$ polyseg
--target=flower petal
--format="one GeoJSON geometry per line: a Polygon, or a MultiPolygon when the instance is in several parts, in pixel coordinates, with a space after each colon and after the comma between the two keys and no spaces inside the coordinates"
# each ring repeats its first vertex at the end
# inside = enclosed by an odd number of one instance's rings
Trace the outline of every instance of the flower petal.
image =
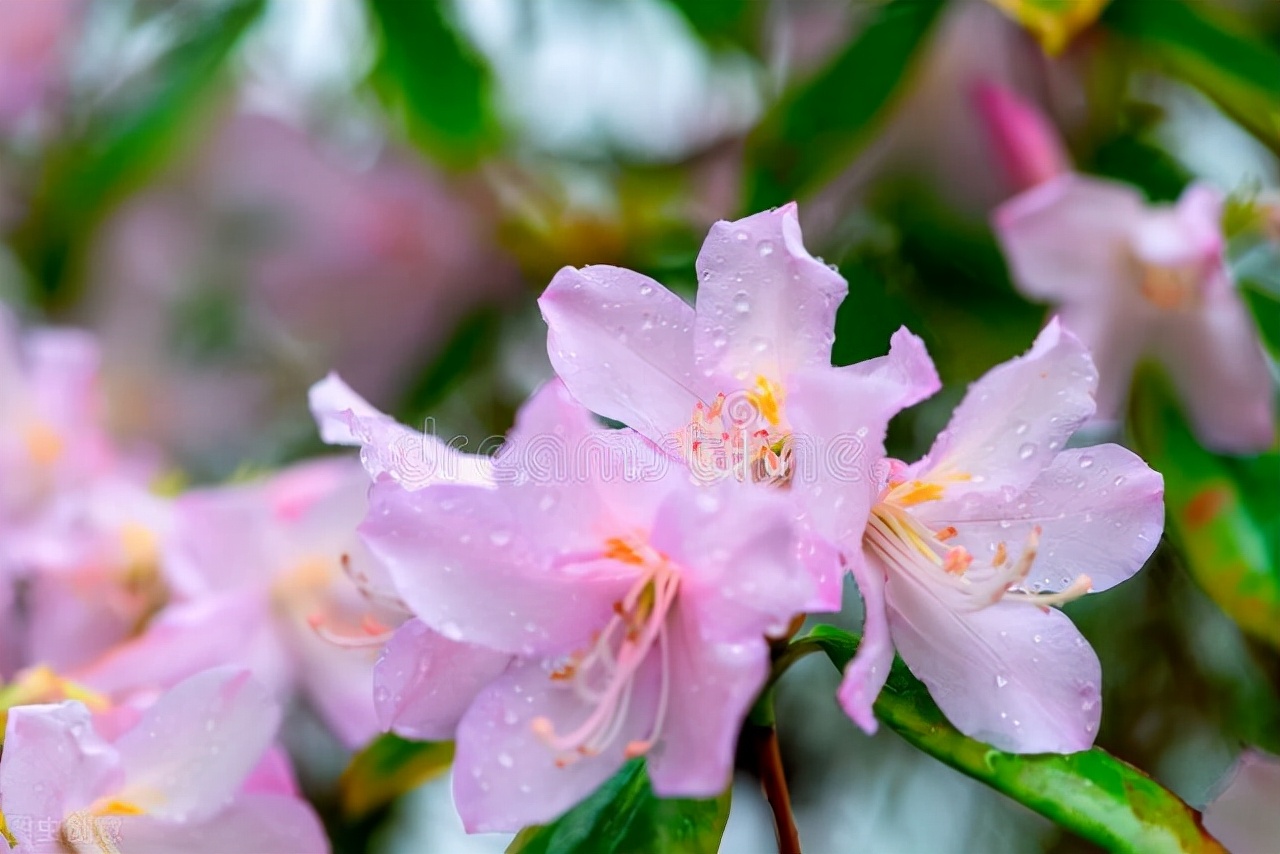
{"type": "Polygon", "coordinates": [[[859,550],[867,516],[885,478],[884,438],[889,422],[915,393],[912,386],[904,386],[893,377],[893,358],[864,375],[844,369],[810,369],[796,373],[791,379],[787,413],[793,427],[791,490],[817,532],[835,542],[848,553],[859,550]]]}
{"type": "Polygon", "coordinates": [[[653,528],[652,545],[680,568],[679,608],[688,611],[704,641],[742,641],[768,633],[779,633],[814,599],[818,584],[799,557],[793,506],[782,494],[734,481],[714,486],[692,486],[675,494],[663,505],[653,528]]]}
{"type": "Polygon", "coordinates": [[[1205,446],[1227,453],[1255,453],[1271,447],[1276,440],[1274,384],[1252,319],[1235,290],[1224,290],[1207,296],[1204,304],[1188,312],[1171,312],[1162,316],[1152,340],[1156,355],[1168,368],[1172,381],[1188,408],[1188,416],[1205,446]]]}
{"type": "Polygon", "coordinates": [[[668,624],[670,694],[659,741],[646,758],[651,785],[659,797],[714,798],[730,785],[737,742],[744,721],[769,672],[768,644],[759,636],[739,642],[707,641],[694,615],[681,611],[668,624]]]}
{"type": "Polygon", "coordinates": [[[898,409],[905,409],[931,396],[941,388],[941,382],[922,339],[912,333],[904,326],[895,332],[890,340],[890,350],[887,355],[857,363],[838,369],[843,374],[880,378],[900,386],[900,392],[893,400],[898,409]]]}
{"type": "Polygon", "coordinates": [[[1229,773],[1226,787],[1203,811],[1203,826],[1234,854],[1271,854],[1280,835],[1280,812],[1275,807],[1280,801],[1280,759],[1255,750],[1246,750],[1229,773]]]}
{"type": "Polygon", "coordinates": [[[309,404],[324,441],[331,444],[360,446],[362,463],[370,476],[376,480],[384,475],[407,489],[417,489],[436,483],[461,483],[485,485],[491,482],[490,461],[486,456],[463,453],[432,434],[411,429],[379,411],[347,386],[337,374],[331,373],[309,390],[309,404]]]}
{"type": "Polygon", "coordinates": [[[629,575],[600,566],[579,565],[575,574],[553,568],[553,556],[538,549],[515,512],[505,491],[462,486],[438,486],[410,493],[391,483],[375,484],[370,494],[370,514],[359,530],[369,549],[386,566],[407,606],[427,625],[452,640],[463,641],[514,654],[564,654],[580,647],[611,618],[614,603],[622,599],[631,582],[629,575]]]}
{"type": "Polygon", "coordinates": [[[273,794],[242,794],[214,816],[200,822],[165,822],[150,816],[125,816],[117,818],[118,824],[108,823],[109,817],[97,819],[99,831],[131,854],[171,854],[177,850],[187,854],[224,854],[229,851],[259,851],[274,854],[328,854],[330,846],[319,819],[309,804],[299,798],[273,794]]]}
{"type": "Polygon", "coordinates": [[[892,575],[886,587],[891,632],[895,647],[913,673],[925,683],[936,703],[960,732],[1003,750],[1020,753],[1054,752],[1067,753],[1086,749],[1092,745],[1100,717],[1100,666],[1096,655],[1066,615],[1057,610],[1005,601],[975,612],[958,613],[944,606],[931,592],[909,578],[892,575]]]}
{"type": "Polygon", "coordinates": [[[830,364],[836,312],[849,287],[840,274],[811,256],[804,246],[795,202],[774,210],[762,212],[734,222],[721,221],[712,226],[696,261],[699,283],[696,305],[696,347],[698,367],[703,371],[749,381],[760,374],[777,382],[797,368],[830,364]]]}
{"type": "Polygon", "coordinates": [[[10,832],[31,847],[38,841],[30,835],[46,820],[56,826],[70,813],[87,807],[117,784],[121,776],[117,751],[94,730],[88,710],[82,703],[69,701],[51,705],[16,706],[8,711],[3,759],[0,763],[0,797],[10,832]],[[30,821],[18,823],[13,818],[24,816],[30,821]]]}
{"type": "Polygon", "coordinates": [[[575,397],[595,413],[623,422],[656,442],[687,424],[697,403],[703,396],[703,380],[694,376],[693,309],[681,298],[646,276],[616,267],[592,266],[581,269],[565,268],[559,271],[538,302],[549,329],[548,351],[553,367],[575,397]]]}
{"type": "Polygon", "coordinates": [[[1033,590],[1061,590],[1081,575],[1088,575],[1095,593],[1128,579],[1141,568],[1160,540],[1164,525],[1163,479],[1135,454],[1115,444],[1064,451],[1014,502],[990,495],[970,501],[924,504],[915,509],[915,516],[937,528],[952,526],[958,532],[947,544],[966,548],[979,561],[987,560],[1003,542],[1010,560],[1014,560],[1036,526],[1041,529],[1039,548],[1027,582],[1033,590]]]}
{"type": "Polygon", "coordinates": [[[1111,291],[1131,287],[1132,269],[1128,234],[1145,212],[1144,200],[1137,190],[1119,183],[1067,174],[1020,194],[997,208],[993,216],[994,229],[1005,255],[1015,284],[1023,293],[1034,298],[1058,301],[1097,300],[1111,291]]]}
{"type": "Polygon", "coordinates": [[[864,619],[862,637],[855,656],[846,668],[838,693],[838,698],[844,710],[856,724],[868,734],[874,734],[879,727],[873,712],[873,705],[886,681],[893,663],[894,649],[890,636],[885,599],[886,571],[879,559],[873,555],[851,554],[850,565],[864,605],[864,619]]]}
{"type": "Polygon", "coordinates": [[[139,723],[115,742],[127,778],[116,796],[159,819],[186,822],[211,816],[238,791],[273,739],[282,714],[265,687],[253,679],[248,671],[226,667],[207,670],[174,686],[145,711],[139,723]]]}
{"type": "Polygon", "coordinates": [[[939,435],[927,457],[912,467],[911,478],[945,486],[942,503],[973,494],[997,494],[1024,489],[1046,468],[1073,433],[1093,414],[1097,375],[1089,355],[1082,343],[1054,319],[1042,330],[1028,353],[997,366],[971,385],[946,428],[939,435]]]}
{"type": "Polygon", "coordinates": [[[646,663],[638,672],[627,717],[613,741],[598,755],[583,757],[560,768],[555,751],[534,733],[532,722],[541,716],[551,721],[557,732],[567,732],[586,718],[591,710],[570,686],[550,678],[550,672],[535,664],[518,663],[480,693],[459,724],[453,774],[453,787],[456,806],[468,833],[514,831],[529,825],[549,822],[593,792],[625,763],[624,750],[627,743],[644,738],[653,719],[657,689],[656,668],[646,663]]]}
{"type": "Polygon", "coordinates": [[[1133,293],[1117,293],[1100,303],[1075,302],[1062,306],[1057,316],[1065,329],[1078,337],[1087,348],[1098,372],[1098,387],[1095,395],[1096,409],[1094,420],[1109,422],[1123,418],[1134,369],[1148,346],[1153,333],[1151,306],[1133,293]]]}
{"type": "Polygon", "coordinates": [[[386,646],[374,669],[374,697],[381,726],[406,738],[426,740],[452,740],[463,715],[481,690],[503,672],[512,660],[510,655],[468,644],[451,641],[432,631],[418,620],[412,618],[400,627],[386,646]]]}

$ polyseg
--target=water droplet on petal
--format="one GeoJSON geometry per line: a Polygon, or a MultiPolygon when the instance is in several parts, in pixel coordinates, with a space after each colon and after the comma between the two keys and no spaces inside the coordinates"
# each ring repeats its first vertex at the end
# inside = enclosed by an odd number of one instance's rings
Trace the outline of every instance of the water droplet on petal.
{"type": "Polygon", "coordinates": [[[736,292],[733,298],[733,307],[739,313],[746,313],[750,311],[750,301],[749,296],[746,291],[741,290],[736,292]]]}
{"type": "Polygon", "coordinates": [[[774,246],[772,242],[768,240],[762,240],[758,245],[758,250],[761,257],[768,257],[774,252],[774,246]]]}
{"type": "Polygon", "coordinates": [[[508,769],[513,767],[514,763],[513,757],[509,754],[504,752],[498,754],[497,759],[498,763],[503,767],[508,769]]]}
{"type": "Polygon", "coordinates": [[[998,674],[996,676],[996,682],[997,688],[1001,688],[1005,687],[1008,683],[1008,679],[1002,675],[998,674]]]}
{"type": "Polygon", "coordinates": [[[1022,460],[1029,460],[1035,453],[1038,447],[1033,443],[1024,443],[1019,450],[1019,458],[1022,460]]]}
{"type": "Polygon", "coordinates": [[[653,287],[646,283],[639,288],[639,292],[641,296],[649,296],[653,291],[653,287]]]}
{"type": "Polygon", "coordinates": [[[1093,465],[1094,459],[1090,455],[1085,455],[1080,458],[1079,465],[1080,468],[1084,469],[1088,468],[1093,465]]]}

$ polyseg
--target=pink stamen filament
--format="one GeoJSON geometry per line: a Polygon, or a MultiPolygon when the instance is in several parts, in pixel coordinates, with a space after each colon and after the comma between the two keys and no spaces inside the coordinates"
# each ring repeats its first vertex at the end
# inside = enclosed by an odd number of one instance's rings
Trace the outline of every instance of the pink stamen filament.
{"type": "Polygon", "coordinates": [[[360,633],[348,633],[342,632],[333,627],[331,619],[322,613],[315,613],[308,616],[307,621],[312,630],[323,639],[330,643],[343,648],[367,648],[383,646],[393,636],[394,630],[383,625],[370,615],[366,615],[361,619],[360,633]]]}
{"type": "Polygon", "coordinates": [[[654,720],[644,740],[630,742],[626,748],[627,756],[642,755],[660,736],[669,703],[670,681],[666,619],[678,593],[680,576],[659,556],[646,549],[644,570],[623,599],[616,607],[616,612],[587,652],[556,673],[556,678],[569,680],[576,694],[594,707],[590,715],[570,733],[557,734],[550,720],[541,716],[530,723],[533,731],[558,754],[557,765],[566,765],[583,756],[595,755],[616,741],[626,723],[637,673],[656,645],[659,654],[660,690],[654,720]],[[595,685],[597,674],[603,674],[603,686],[595,685]],[[621,638],[614,650],[615,638],[621,631],[621,638]]]}
{"type": "Polygon", "coordinates": [[[1044,608],[1069,602],[1089,592],[1091,583],[1087,575],[1079,575],[1061,591],[1041,593],[1021,589],[1037,556],[1041,531],[1039,526],[1033,527],[1017,560],[1009,563],[1006,543],[998,543],[990,569],[975,577],[969,572],[974,557],[964,547],[948,547],[943,543],[958,534],[954,527],[948,526],[936,532],[917,520],[908,510],[883,501],[873,508],[865,534],[865,542],[887,565],[924,584],[958,610],[978,610],[1001,601],[1024,603],[1044,608]]]}

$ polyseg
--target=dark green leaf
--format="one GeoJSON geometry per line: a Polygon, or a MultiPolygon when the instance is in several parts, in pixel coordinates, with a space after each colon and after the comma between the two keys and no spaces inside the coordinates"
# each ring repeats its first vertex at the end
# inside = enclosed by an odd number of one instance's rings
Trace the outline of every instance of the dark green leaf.
{"type": "Polygon", "coordinates": [[[1242,22],[1228,21],[1226,13],[1210,4],[1176,0],[1114,0],[1100,18],[1104,25],[1130,39],[1140,50],[1170,73],[1197,87],[1273,149],[1280,149],[1280,53],[1248,33],[1242,22]]]}
{"type": "Polygon", "coordinates": [[[750,141],[747,166],[749,211],[756,211],[800,197],[847,166],[864,143],[870,139],[873,124],[904,79],[922,42],[944,4],[944,0],[889,0],[876,8],[857,37],[819,74],[788,95],[767,115],[750,141]]]}
{"type": "MultiPolygon", "coordinates": [[[[1223,848],[1201,828],[1199,814],[1142,772],[1098,748],[1069,755],[1050,754],[1022,755],[1004,753],[963,735],[948,722],[925,689],[900,660],[895,663],[887,683],[874,707],[878,718],[913,745],[958,770],[981,781],[1084,838],[1113,851],[1152,854],[1160,852],[1224,852],[1223,848]]],[[[792,643],[816,645],[842,670],[852,658],[859,642],[857,636],[823,624],[792,643]]]]}
{"type": "Polygon", "coordinates": [[[761,17],[767,8],[767,4],[752,0],[671,0],[672,5],[683,15],[697,34],[712,48],[733,45],[750,51],[754,49],[761,17]]]}
{"type": "Polygon", "coordinates": [[[1258,326],[1263,341],[1275,359],[1280,360],[1280,297],[1260,284],[1245,280],[1240,283],[1241,290],[1258,326]]]}
{"type": "Polygon", "coordinates": [[[389,803],[397,797],[442,774],[452,763],[454,752],[453,742],[422,742],[410,741],[393,734],[384,734],[375,739],[354,757],[340,779],[340,799],[344,813],[350,818],[359,818],[389,803]]]}
{"type": "Polygon", "coordinates": [[[381,53],[376,72],[377,85],[400,112],[412,139],[437,161],[454,168],[470,168],[497,145],[498,130],[491,106],[491,81],[488,67],[451,25],[441,0],[368,0],[369,9],[380,33],[381,53]]]}
{"type": "Polygon", "coordinates": [[[1157,376],[1142,374],[1135,386],[1131,424],[1137,450],[1164,478],[1169,534],[1174,538],[1195,581],[1247,632],[1280,647],[1280,505],[1280,453],[1275,450],[1252,458],[1231,459],[1218,457],[1200,446],[1162,380],[1157,376]]]}
{"type": "Polygon", "coordinates": [[[709,800],[663,799],[653,796],[642,760],[634,760],[587,799],[551,824],[528,828],[521,832],[507,849],[510,854],[632,854],[639,851],[649,854],[714,854],[718,851],[729,811],[730,797],[728,790],[718,798],[709,800]]]}

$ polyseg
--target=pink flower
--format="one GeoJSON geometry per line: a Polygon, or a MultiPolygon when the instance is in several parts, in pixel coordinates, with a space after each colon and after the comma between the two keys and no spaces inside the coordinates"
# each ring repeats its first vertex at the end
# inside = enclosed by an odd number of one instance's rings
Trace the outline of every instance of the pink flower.
{"type": "Polygon", "coordinates": [[[399,671],[399,685],[419,689],[412,703],[434,734],[456,730],[455,802],[470,831],[511,830],[552,819],[594,790],[631,757],[645,755],[654,789],[659,795],[703,797],[719,793],[729,783],[738,729],[769,672],[767,634],[782,632],[813,595],[814,582],[797,557],[796,533],[784,494],[729,482],[710,486],[693,483],[686,468],[632,432],[603,429],[554,381],[528,401],[494,466],[496,486],[438,485],[411,492],[385,480],[375,485],[362,535],[420,621],[404,625],[382,663],[399,671]],[[426,632],[475,647],[469,659],[422,656],[420,672],[409,634],[426,632]]]}
{"type": "Polygon", "coordinates": [[[328,844],[315,813],[297,794],[290,776],[276,767],[280,760],[269,751],[281,715],[266,691],[244,672],[218,668],[201,673],[173,687],[130,723],[121,724],[132,713],[126,708],[113,719],[95,719],[79,701],[16,707],[9,711],[0,770],[0,805],[19,852],[59,852],[71,848],[99,850],[217,852],[240,849],[302,854],[328,851],[328,844]]]}
{"type": "Polygon", "coordinates": [[[853,567],[867,608],[863,644],[847,671],[839,696],[848,714],[868,732],[876,727],[870,708],[885,681],[896,649],[953,724],[964,733],[1014,752],[1070,752],[1091,746],[1100,716],[1098,658],[1067,617],[1051,607],[1125,580],[1140,568],[1159,540],[1164,519],[1162,479],[1131,452],[1113,444],[1063,451],[1067,439],[1093,414],[1096,373],[1083,344],[1052,321],[1027,354],[997,367],[975,382],[926,457],[911,466],[896,464],[886,479],[866,529],[862,558],[853,567]]]}
{"type": "Polygon", "coordinates": [[[1026,190],[1071,170],[1070,160],[1057,133],[1044,114],[1031,104],[999,84],[983,80],[973,90],[974,102],[984,121],[985,128],[1002,166],[1015,190],[1026,190]]]}
{"type": "Polygon", "coordinates": [[[553,366],[573,396],[599,414],[622,421],[688,464],[700,479],[732,478],[787,488],[799,520],[813,535],[800,537],[802,555],[818,583],[808,611],[838,609],[843,571],[830,539],[836,526],[861,532],[870,498],[845,505],[839,518],[831,518],[822,484],[835,478],[866,484],[888,421],[900,409],[935,391],[938,378],[920,342],[903,329],[889,358],[833,370],[830,361],[836,311],[848,288],[840,275],[804,250],[795,203],[734,222],[714,224],[697,260],[699,286],[695,307],[643,275],[613,267],[565,268],[558,273],[539,301],[549,329],[548,349],[553,366]],[[804,423],[797,423],[789,399],[796,386],[821,380],[826,372],[841,398],[862,401],[859,410],[842,409],[847,419],[834,421],[815,406],[804,423]],[[869,379],[879,371],[893,377],[869,379]],[[833,472],[833,461],[846,467],[833,472]]]}
{"type": "Polygon", "coordinates": [[[1064,323],[1088,345],[1099,368],[1098,418],[1110,420],[1120,416],[1135,365],[1146,354],[1162,362],[1188,407],[1191,421],[1205,445],[1226,452],[1255,452],[1269,447],[1275,440],[1273,384],[1253,320],[1235,288],[1224,259],[1225,242],[1221,227],[1223,197],[1215,188],[1193,183],[1175,205],[1149,205],[1133,187],[1065,172],[1009,200],[994,212],[994,225],[1016,285],[1026,296],[1054,303],[1064,323]]]}
{"type": "Polygon", "coordinates": [[[305,696],[344,743],[354,748],[378,731],[369,686],[377,647],[406,615],[393,598],[381,598],[377,589],[365,597],[356,581],[379,573],[354,532],[366,509],[367,477],[355,461],[330,459],[299,464],[262,481],[191,491],[177,501],[174,533],[165,550],[166,570],[176,603],[160,614],[139,639],[114,649],[88,667],[71,674],[80,682],[108,693],[122,694],[133,688],[169,684],[207,666],[232,662],[247,666],[283,699],[297,693],[305,696]]]}
{"type": "Polygon", "coordinates": [[[696,261],[699,284],[696,307],[642,274],[609,266],[561,269],[538,302],[549,328],[548,351],[554,368],[572,394],[592,411],[625,423],[659,445],[671,447],[675,441],[686,458],[698,454],[697,441],[730,433],[732,439],[744,438],[750,466],[746,479],[778,480],[784,472],[790,428],[786,410],[787,383],[797,370],[829,366],[836,311],[848,288],[839,274],[808,254],[803,245],[795,203],[734,222],[715,223],[696,261]]]}
{"type": "Polygon", "coordinates": [[[1246,750],[1226,778],[1225,785],[1203,811],[1203,826],[1234,854],[1269,854],[1275,850],[1276,841],[1280,838],[1280,815],[1275,808],[1280,799],[1280,758],[1255,750],[1246,750]]]}
{"type": "Polygon", "coordinates": [[[81,0],[42,0],[35,2],[20,0],[0,0],[0,130],[7,130],[48,101],[65,82],[68,40],[79,28],[85,5],[81,0]]]}

